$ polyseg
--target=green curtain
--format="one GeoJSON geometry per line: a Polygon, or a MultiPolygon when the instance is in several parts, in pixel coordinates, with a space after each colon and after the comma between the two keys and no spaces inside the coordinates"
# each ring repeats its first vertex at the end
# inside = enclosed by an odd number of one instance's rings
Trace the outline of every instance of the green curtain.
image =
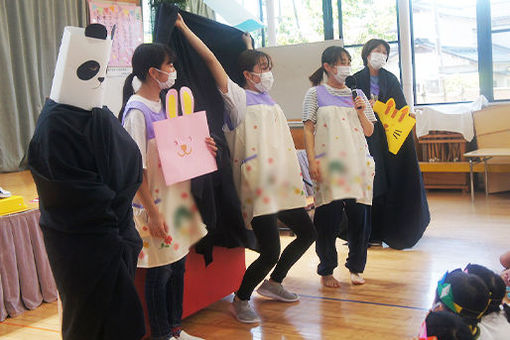
{"type": "Polygon", "coordinates": [[[65,26],[79,26],[84,27],[87,23],[87,0],[0,0],[0,69],[2,73],[2,81],[0,93],[0,172],[15,171],[25,168],[24,157],[35,127],[36,120],[46,98],[50,93],[54,69],[63,32],[65,26]]]}

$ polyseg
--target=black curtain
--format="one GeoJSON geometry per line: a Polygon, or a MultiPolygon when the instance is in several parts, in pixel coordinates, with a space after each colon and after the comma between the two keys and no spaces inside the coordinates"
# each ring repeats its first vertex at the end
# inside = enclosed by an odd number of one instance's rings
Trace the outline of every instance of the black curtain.
{"type": "Polygon", "coordinates": [[[157,10],[153,36],[153,41],[168,45],[177,55],[177,60],[174,64],[178,74],[175,88],[186,86],[192,90],[195,100],[195,111],[206,110],[211,135],[215,140],[219,148],[217,158],[218,168],[217,172],[199,177],[192,180],[192,191],[203,219],[208,228],[209,234],[197,244],[196,250],[205,255],[206,264],[212,260],[212,246],[217,245],[227,247],[245,246],[253,249],[255,245],[255,239],[253,233],[245,228],[241,212],[239,199],[234,186],[229,152],[222,128],[224,121],[224,103],[214,79],[207,66],[178,29],[173,28],[179,12],[187,25],[211,50],[216,56],[232,80],[239,83],[241,75],[238,71],[238,57],[246,48],[241,38],[243,32],[237,29],[197,15],[183,11],[172,5],[162,4],[157,10]]]}

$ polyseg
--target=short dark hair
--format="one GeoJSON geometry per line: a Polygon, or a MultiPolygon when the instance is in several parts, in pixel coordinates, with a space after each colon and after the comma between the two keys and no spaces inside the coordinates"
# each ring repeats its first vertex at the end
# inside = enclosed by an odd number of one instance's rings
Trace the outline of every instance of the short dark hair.
{"type": "Polygon", "coordinates": [[[472,340],[474,338],[468,326],[463,321],[461,317],[455,314],[445,311],[439,311],[437,312],[430,312],[427,316],[425,320],[427,336],[435,336],[439,339],[444,340],[472,340]]]}
{"type": "Polygon", "coordinates": [[[388,59],[390,52],[390,46],[385,40],[379,39],[371,39],[365,43],[362,49],[362,50],[361,54],[364,66],[367,66],[368,62],[368,56],[372,51],[373,50],[382,44],[385,48],[387,52],[387,59],[388,59]]]}
{"type": "Polygon", "coordinates": [[[247,49],[241,53],[238,60],[239,64],[239,69],[241,78],[243,83],[242,86],[245,84],[246,80],[243,74],[244,71],[252,72],[256,65],[261,65],[265,59],[268,65],[269,69],[272,69],[273,65],[271,57],[267,53],[257,50],[251,49],[247,49]]]}
{"type": "Polygon", "coordinates": [[[482,279],[488,288],[491,296],[491,301],[485,315],[495,312],[499,312],[501,304],[506,292],[506,286],[502,278],[491,270],[483,266],[475,264],[468,264],[465,269],[469,274],[473,274],[477,276],[482,279]]]}
{"type": "Polygon", "coordinates": [[[459,268],[445,274],[443,278],[438,283],[435,301],[440,302],[450,311],[461,316],[465,323],[472,329],[472,333],[479,332],[477,325],[489,304],[490,295],[489,290],[484,282],[478,276],[464,272],[459,268]],[[462,307],[460,311],[456,310],[453,306],[447,304],[445,297],[439,295],[448,283],[450,286],[450,297],[457,306],[462,307]]]}
{"type": "Polygon", "coordinates": [[[135,92],[132,83],[135,76],[143,83],[146,79],[150,68],[153,67],[159,69],[167,61],[171,63],[176,62],[176,55],[167,45],[159,43],[145,43],[138,46],[133,53],[131,65],[132,65],[132,72],[126,79],[123,88],[123,95],[122,106],[118,116],[121,123],[123,118],[125,107],[129,99],[135,92]]]}

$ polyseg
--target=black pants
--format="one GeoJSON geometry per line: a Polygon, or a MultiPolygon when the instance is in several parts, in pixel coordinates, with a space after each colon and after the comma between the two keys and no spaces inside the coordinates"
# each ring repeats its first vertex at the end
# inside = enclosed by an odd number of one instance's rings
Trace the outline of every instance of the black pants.
{"type": "Polygon", "coordinates": [[[260,248],[260,256],[247,268],[240,287],[236,295],[240,300],[249,300],[252,293],[256,286],[264,279],[271,269],[276,263],[276,266],[271,275],[271,279],[281,283],[286,276],[289,270],[297,261],[317,238],[317,234],[313,224],[304,208],[298,208],[289,210],[281,211],[275,214],[258,216],[253,218],[251,224],[260,248]],[[297,237],[285,249],[280,257],[280,238],[277,223],[278,218],[289,227],[297,237]]]}
{"type": "Polygon", "coordinates": [[[383,224],[384,219],[385,195],[381,195],[373,198],[371,212],[371,231],[369,241],[374,242],[379,242],[383,241],[384,237],[384,229],[383,231],[384,223],[383,224]]]}
{"type": "Polygon", "coordinates": [[[345,209],[349,221],[348,226],[347,235],[349,251],[345,266],[353,273],[362,273],[365,267],[367,258],[367,250],[370,233],[370,207],[366,205],[358,203],[352,199],[345,200],[337,200],[325,205],[316,208],[314,218],[314,223],[317,229],[318,237],[316,244],[316,252],[320,260],[317,271],[318,274],[322,276],[332,275],[334,270],[338,265],[338,257],[336,247],[336,241],[342,217],[342,209],[345,209]]]}

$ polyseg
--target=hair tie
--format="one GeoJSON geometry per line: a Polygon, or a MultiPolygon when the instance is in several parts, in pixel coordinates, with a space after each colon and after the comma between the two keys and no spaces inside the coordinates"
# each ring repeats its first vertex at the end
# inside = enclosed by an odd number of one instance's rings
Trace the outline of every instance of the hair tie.
{"type": "Polygon", "coordinates": [[[140,79],[133,73],[132,74],[132,81],[131,83],[133,88],[135,92],[137,92],[141,86],[142,83],[140,79]]]}

